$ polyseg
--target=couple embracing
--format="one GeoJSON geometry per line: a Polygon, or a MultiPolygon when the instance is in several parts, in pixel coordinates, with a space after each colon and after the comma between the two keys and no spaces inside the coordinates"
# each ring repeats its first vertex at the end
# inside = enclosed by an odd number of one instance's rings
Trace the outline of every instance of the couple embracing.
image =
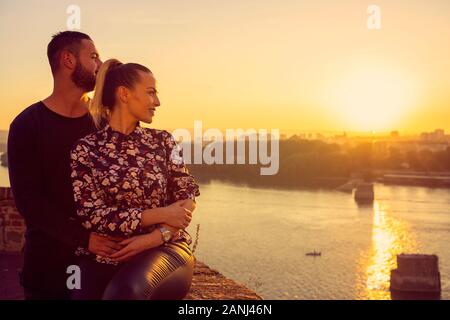
{"type": "Polygon", "coordinates": [[[10,127],[8,142],[8,158],[11,187],[19,213],[24,216],[27,226],[23,268],[20,278],[27,299],[182,299],[188,292],[192,281],[194,258],[190,248],[192,240],[186,229],[191,221],[199,188],[183,163],[181,150],[170,133],[166,131],[141,127],[140,123],[151,123],[156,110],[160,105],[154,74],[145,66],[135,63],[123,63],[115,59],[102,62],[91,38],[82,32],[66,31],[55,34],[46,49],[54,81],[53,92],[49,97],[28,107],[15,118],[10,127]],[[80,271],[81,287],[69,290],[67,286],[67,267],[77,265],[80,271]],[[92,101],[86,94],[95,89],[92,101]]]}

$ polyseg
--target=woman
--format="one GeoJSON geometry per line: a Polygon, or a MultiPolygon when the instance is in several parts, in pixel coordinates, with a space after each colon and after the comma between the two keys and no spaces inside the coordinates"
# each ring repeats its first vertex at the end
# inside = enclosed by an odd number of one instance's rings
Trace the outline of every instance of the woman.
{"type": "Polygon", "coordinates": [[[192,280],[194,259],[189,246],[191,240],[189,235],[184,229],[189,225],[195,205],[195,197],[199,195],[198,186],[184,165],[180,149],[167,131],[143,128],[139,125],[140,121],[151,123],[156,108],[160,105],[153,75],[149,69],[141,65],[132,63],[123,64],[117,60],[111,59],[102,64],[97,76],[96,88],[90,111],[95,123],[99,128],[105,123],[104,128],[78,141],[71,152],[72,179],[78,218],[85,228],[103,235],[126,239],[102,256],[90,254],[86,248],[78,248],[77,253],[80,257],[79,265],[81,270],[81,290],[73,290],[73,299],[181,299],[187,294],[192,280]]]}

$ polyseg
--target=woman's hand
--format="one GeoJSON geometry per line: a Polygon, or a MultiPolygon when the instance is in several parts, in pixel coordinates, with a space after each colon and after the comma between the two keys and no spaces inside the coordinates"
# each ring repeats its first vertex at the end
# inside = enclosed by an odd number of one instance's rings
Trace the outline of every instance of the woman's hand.
{"type": "Polygon", "coordinates": [[[155,247],[163,243],[163,241],[159,230],[155,230],[155,231],[148,234],[138,235],[125,240],[124,240],[118,244],[124,246],[121,250],[108,257],[118,262],[126,261],[137,254],[148,249],[155,247]]]}
{"type": "Polygon", "coordinates": [[[196,208],[196,202],[194,200],[190,199],[185,199],[187,200],[182,200],[178,201],[183,208],[188,209],[192,214],[196,208]]]}
{"type": "Polygon", "coordinates": [[[164,223],[179,229],[183,229],[189,226],[189,224],[192,218],[192,211],[184,207],[186,200],[180,200],[164,208],[165,213],[164,214],[164,223]]]}

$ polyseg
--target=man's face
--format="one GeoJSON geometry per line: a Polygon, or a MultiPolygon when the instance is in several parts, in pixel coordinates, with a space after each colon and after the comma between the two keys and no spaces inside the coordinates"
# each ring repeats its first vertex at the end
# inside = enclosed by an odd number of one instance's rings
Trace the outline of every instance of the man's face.
{"type": "Polygon", "coordinates": [[[72,74],[72,79],[76,86],[88,92],[94,90],[95,86],[96,76],[102,62],[99,58],[99,55],[96,49],[94,44],[92,40],[82,39],[81,45],[78,56],[76,66],[72,74]]]}

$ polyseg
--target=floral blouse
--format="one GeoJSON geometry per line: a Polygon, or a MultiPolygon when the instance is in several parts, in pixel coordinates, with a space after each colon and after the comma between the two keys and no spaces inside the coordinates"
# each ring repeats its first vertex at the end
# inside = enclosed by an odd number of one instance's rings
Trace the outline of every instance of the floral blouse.
{"type": "MultiPolygon", "coordinates": [[[[189,173],[183,162],[182,150],[168,131],[144,128],[138,125],[133,132],[128,135],[115,131],[108,125],[103,129],[81,139],[76,143],[71,152],[71,175],[78,218],[84,227],[100,234],[123,237],[129,237],[154,230],[156,225],[144,229],[141,225],[141,213],[146,209],[166,206],[178,200],[193,199],[199,195],[199,188],[194,179],[189,173]]],[[[97,255],[95,258],[98,262],[115,264],[111,259],[97,255]]],[[[190,235],[183,229],[178,237],[191,243],[190,235]]],[[[86,248],[78,248],[77,254],[93,255],[88,252],[86,248]]]]}

